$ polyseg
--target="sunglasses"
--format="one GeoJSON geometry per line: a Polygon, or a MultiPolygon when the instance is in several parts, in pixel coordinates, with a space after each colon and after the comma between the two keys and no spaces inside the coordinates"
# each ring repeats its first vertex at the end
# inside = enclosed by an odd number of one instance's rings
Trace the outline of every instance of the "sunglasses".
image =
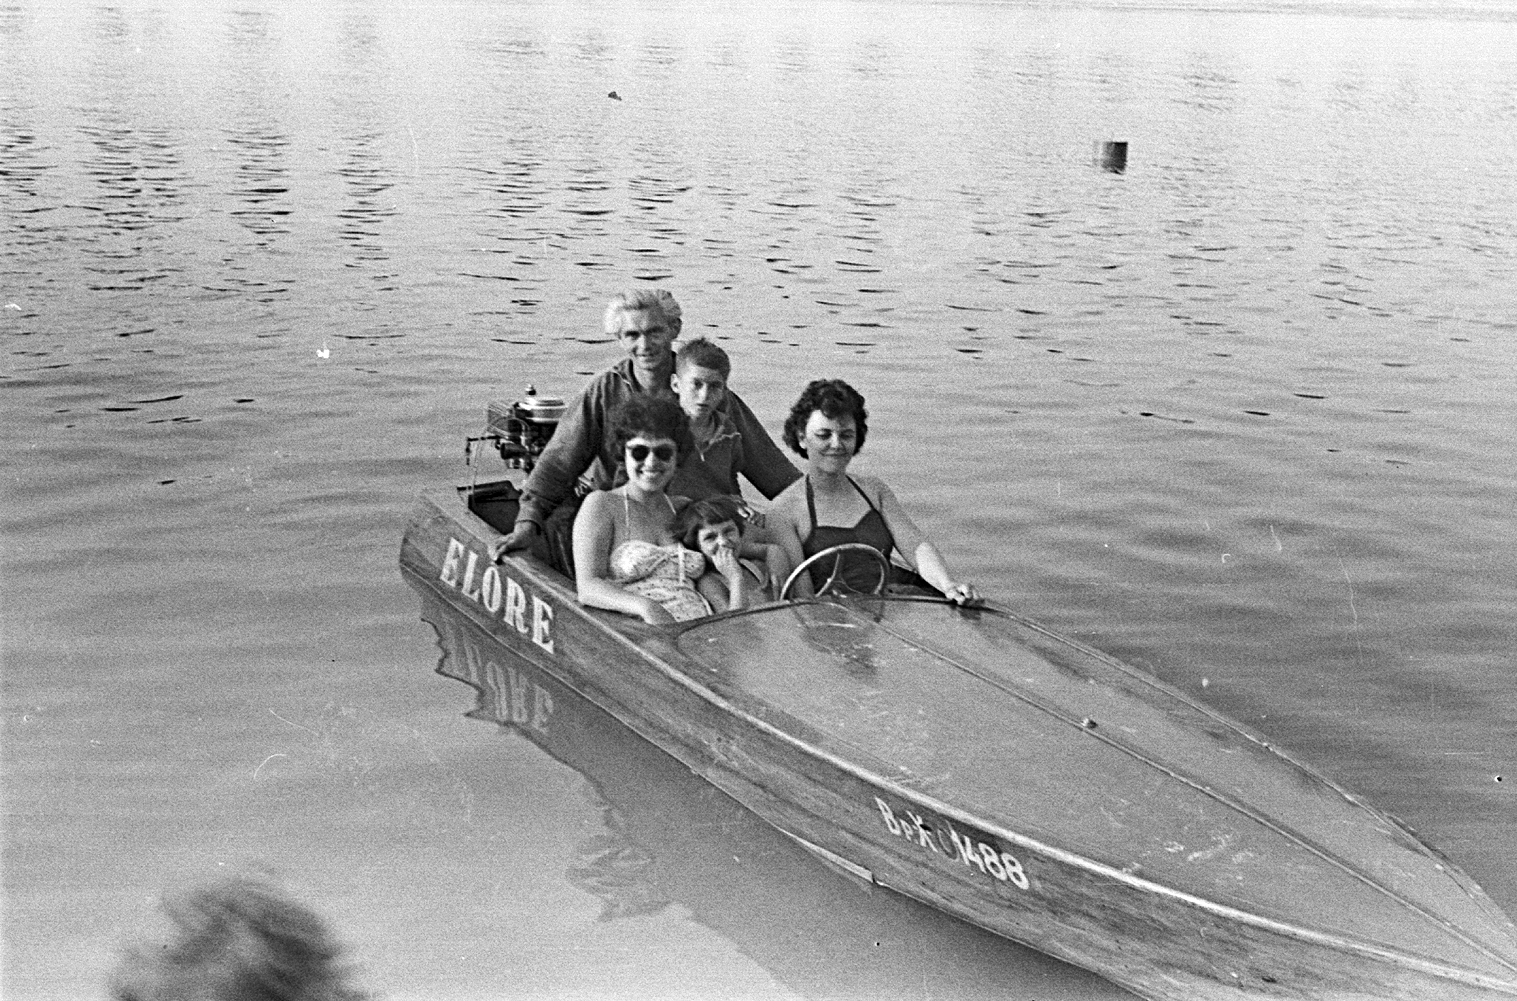
{"type": "Polygon", "coordinates": [[[651,452],[659,461],[668,462],[675,458],[676,450],[673,444],[663,443],[651,447],[643,444],[629,445],[626,450],[629,457],[635,462],[643,462],[651,452]]]}

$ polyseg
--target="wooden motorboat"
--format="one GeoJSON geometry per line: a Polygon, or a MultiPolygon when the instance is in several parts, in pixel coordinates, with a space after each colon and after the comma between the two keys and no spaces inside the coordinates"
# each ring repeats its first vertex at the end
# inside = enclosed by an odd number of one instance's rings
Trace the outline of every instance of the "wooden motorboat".
{"type": "Polygon", "coordinates": [[[531,666],[571,688],[829,863],[1101,975],[1141,996],[1156,999],[1308,998],[1341,1001],[1517,998],[1517,929],[1474,882],[1400,824],[1252,732],[1137,669],[1049,631],[995,604],[963,610],[938,599],[879,595],[794,600],[659,628],[577,604],[572,580],[528,554],[492,561],[489,553],[515,519],[517,491],[509,479],[422,495],[405,533],[400,560],[412,584],[457,609],[531,666]]]}
{"type": "MultiPolygon", "coordinates": [[[[439,655],[436,673],[469,686],[474,704],[465,715],[503,729],[578,773],[589,788],[572,798],[600,808],[603,822],[566,839],[562,879],[601,900],[601,921],[656,913],[673,904],[694,923],[714,931],[795,995],[871,998],[897,995],[904,983],[925,996],[1038,997],[1046,994],[1049,976],[1087,1001],[1132,1001],[1131,993],[1003,940],[999,948],[988,933],[962,922],[927,915],[925,906],[849,874],[822,870],[803,848],[561,682],[516,655],[483,628],[422,587],[421,618],[436,632],[439,655]],[[923,955],[945,957],[924,969],[923,955]]],[[[648,994],[642,980],[604,983],[603,995],[648,994]]],[[[495,873],[478,873],[485,886],[496,882],[495,873]]],[[[576,939],[575,948],[594,948],[576,939]]]]}

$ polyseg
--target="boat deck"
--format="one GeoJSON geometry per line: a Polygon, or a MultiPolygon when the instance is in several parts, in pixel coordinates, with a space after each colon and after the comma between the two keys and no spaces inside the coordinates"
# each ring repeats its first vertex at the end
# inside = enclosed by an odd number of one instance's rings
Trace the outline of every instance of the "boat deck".
{"type": "Polygon", "coordinates": [[[1022,839],[1063,849],[1135,878],[1285,924],[1358,939],[1508,977],[1513,969],[1499,957],[1514,954],[1509,923],[1476,887],[1451,876],[1443,862],[1388,818],[1357,803],[1321,777],[1176,693],[1105,657],[996,611],[961,612],[939,602],[889,601],[878,619],[859,608],[827,603],[775,607],[698,624],[679,636],[680,649],[706,669],[705,683],[756,715],[941,803],[973,804],[981,820],[1022,839]],[[772,616],[790,617],[786,628],[772,628],[772,616]]]}

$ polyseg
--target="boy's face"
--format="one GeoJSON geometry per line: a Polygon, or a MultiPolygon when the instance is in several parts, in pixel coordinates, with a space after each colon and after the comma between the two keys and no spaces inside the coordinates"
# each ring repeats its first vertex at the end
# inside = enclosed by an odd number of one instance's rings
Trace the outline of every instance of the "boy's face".
{"type": "Polygon", "coordinates": [[[692,422],[701,423],[708,419],[722,403],[726,392],[726,379],[719,371],[688,363],[672,375],[671,384],[679,399],[680,405],[692,422]]]}
{"type": "Polygon", "coordinates": [[[698,547],[708,560],[714,561],[719,550],[724,549],[735,553],[739,549],[741,542],[741,528],[733,522],[729,521],[714,525],[703,525],[698,529],[696,539],[698,547]]]}

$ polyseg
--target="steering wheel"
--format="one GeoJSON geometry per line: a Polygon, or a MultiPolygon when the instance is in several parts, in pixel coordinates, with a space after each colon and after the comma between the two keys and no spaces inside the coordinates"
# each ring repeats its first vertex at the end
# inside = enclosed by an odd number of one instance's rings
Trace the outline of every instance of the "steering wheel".
{"type": "Polygon", "coordinates": [[[815,591],[817,595],[827,594],[839,583],[842,561],[846,554],[856,553],[871,558],[878,573],[878,579],[871,593],[875,595],[883,595],[890,576],[892,566],[886,556],[873,546],[854,542],[828,547],[803,560],[785,581],[779,596],[781,601],[790,600],[795,585],[803,573],[809,572],[810,568],[829,557],[836,559],[831,574],[822,586],[815,591]]]}

